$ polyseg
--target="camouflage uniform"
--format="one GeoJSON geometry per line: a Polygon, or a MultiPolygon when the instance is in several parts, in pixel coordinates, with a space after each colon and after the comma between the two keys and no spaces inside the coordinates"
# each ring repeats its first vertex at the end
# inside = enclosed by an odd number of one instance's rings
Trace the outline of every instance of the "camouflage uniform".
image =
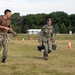
{"type": "Polygon", "coordinates": [[[8,45],[8,38],[7,34],[0,34],[0,50],[1,50],[3,46],[4,50],[2,55],[2,59],[6,59],[7,57],[8,45]]]}
{"type": "Polygon", "coordinates": [[[53,26],[44,25],[41,30],[39,41],[41,44],[43,41],[44,47],[45,45],[44,57],[48,57],[48,51],[51,51],[52,49],[52,42],[56,41],[55,40],[53,36],[54,30],[53,26]]]}
{"type": "MultiPolygon", "coordinates": [[[[8,31],[4,29],[1,29],[0,27],[0,49],[1,51],[2,47],[4,48],[2,56],[2,60],[7,58],[8,46],[8,37],[7,33],[8,31]]],[[[9,27],[10,28],[11,27],[10,24],[11,23],[9,19],[5,19],[2,17],[4,16],[0,17],[0,25],[5,27],[9,27]]]]}

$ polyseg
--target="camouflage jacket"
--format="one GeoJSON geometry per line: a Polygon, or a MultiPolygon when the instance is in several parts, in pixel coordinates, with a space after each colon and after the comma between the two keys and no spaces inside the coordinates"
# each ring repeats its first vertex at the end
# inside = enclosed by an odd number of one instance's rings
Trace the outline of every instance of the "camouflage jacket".
{"type": "Polygon", "coordinates": [[[46,40],[50,41],[55,42],[54,36],[53,33],[54,35],[54,30],[53,26],[48,27],[48,25],[44,25],[41,29],[41,31],[40,36],[38,41],[41,43],[43,41],[48,41],[46,40]]]}

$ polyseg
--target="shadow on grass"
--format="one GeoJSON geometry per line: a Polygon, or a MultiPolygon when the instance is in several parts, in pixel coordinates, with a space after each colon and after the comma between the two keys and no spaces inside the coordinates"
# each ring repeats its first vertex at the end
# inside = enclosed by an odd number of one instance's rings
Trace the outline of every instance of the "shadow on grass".
{"type": "Polygon", "coordinates": [[[35,56],[24,56],[27,58],[38,59],[43,59],[43,57],[35,56]]]}

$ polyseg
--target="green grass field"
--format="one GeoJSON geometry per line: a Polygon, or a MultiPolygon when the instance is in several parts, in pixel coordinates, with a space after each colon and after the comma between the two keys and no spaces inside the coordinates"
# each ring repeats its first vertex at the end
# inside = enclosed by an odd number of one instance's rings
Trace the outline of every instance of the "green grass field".
{"type": "MultiPolygon", "coordinates": [[[[37,48],[38,42],[37,40],[33,40],[31,43],[29,40],[25,40],[25,42],[22,42],[21,39],[25,37],[24,35],[21,36],[17,36],[17,37],[19,40],[15,40],[15,37],[13,38],[10,37],[10,39],[12,39],[14,40],[10,40],[9,44],[8,58],[7,59],[6,63],[4,64],[0,62],[0,75],[75,75],[75,41],[74,39],[75,35],[72,36],[72,42],[71,40],[72,46],[72,48],[70,49],[68,49],[68,44],[69,36],[65,35],[64,34],[62,38],[62,35],[60,35],[56,36],[57,40],[56,41],[57,47],[58,45],[57,50],[53,51],[51,51],[53,52],[49,54],[48,61],[44,60],[43,57],[43,53],[38,51],[37,48]],[[61,36],[61,40],[57,38],[60,38],[61,36]],[[66,38],[67,36],[68,38],[66,38]]],[[[4,50],[1,50],[0,53],[0,58],[1,60],[2,51],[4,50]]]]}
{"type": "MultiPolygon", "coordinates": [[[[11,40],[15,40],[17,37],[18,40],[22,40],[24,38],[26,40],[30,40],[28,39],[33,38],[33,40],[38,40],[39,36],[37,33],[37,35],[33,35],[23,34],[19,34],[16,36],[14,37],[11,33],[9,36],[11,40]]],[[[67,34],[56,34],[53,36],[57,39],[55,40],[69,40],[70,39],[75,40],[75,34],[71,35],[67,34]]]]}

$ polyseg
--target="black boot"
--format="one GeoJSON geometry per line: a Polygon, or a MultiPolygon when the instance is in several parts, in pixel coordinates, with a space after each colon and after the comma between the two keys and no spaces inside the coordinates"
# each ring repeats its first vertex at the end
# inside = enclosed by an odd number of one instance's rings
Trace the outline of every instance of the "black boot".
{"type": "Polygon", "coordinates": [[[47,55],[44,51],[44,59],[47,60],[48,60],[48,53],[47,55]]]}
{"type": "Polygon", "coordinates": [[[45,56],[44,59],[47,60],[48,60],[48,56],[45,56]]]}
{"type": "Polygon", "coordinates": [[[2,59],[2,63],[5,63],[5,59],[2,59]]]}
{"type": "Polygon", "coordinates": [[[52,52],[50,51],[52,50],[48,49],[48,54],[52,52]]]}

